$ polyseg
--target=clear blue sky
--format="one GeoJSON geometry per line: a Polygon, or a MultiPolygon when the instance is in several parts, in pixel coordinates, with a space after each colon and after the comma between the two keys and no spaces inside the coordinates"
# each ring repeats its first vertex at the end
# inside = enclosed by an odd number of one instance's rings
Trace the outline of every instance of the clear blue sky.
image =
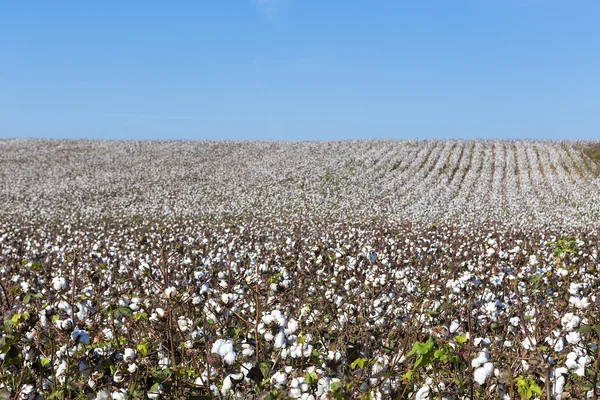
{"type": "Polygon", "coordinates": [[[239,139],[310,140],[372,138],[497,138],[600,139],[600,0],[389,0],[325,0],[55,1],[7,1],[0,3],[0,136],[127,139],[239,139]]]}

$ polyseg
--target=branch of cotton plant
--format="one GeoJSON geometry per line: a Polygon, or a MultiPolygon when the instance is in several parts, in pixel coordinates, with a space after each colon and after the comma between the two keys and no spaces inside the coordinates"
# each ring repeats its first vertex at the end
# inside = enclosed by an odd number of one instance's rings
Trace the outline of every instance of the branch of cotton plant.
{"type": "Polygon", "coordinates": [[[6,301],[6,310],[10,310],[12,307],[10,303],[9,298],[7,292],[5,288],[2,284],[2,282],[0,282],[0,289],[1,289],[6,301]]]}
{"type": "Polygon", "coordinates": [[[259,288],[259,283],[260,279],[259,268],[259,263],[256,263],[255,272],[256,276],[255,291],[255,306],[256,310],[254,331],[255,335],[255,346],[256,348],[255,361],[258,365],[260,358],[258,330],[258,327],[260,319],[260,311],[259,288]]]}
{"type": "MultiPolygon", "coordinates": [[[[170,349],[171,360],[173,367],[177,367],[175,349],[173,335],[173,324],[172,307],[171,302],[169,298],[167,298],[167,304],[168,326],[168,334],[170,349]]],[[[161,246],[160,255],[161,264],[164,281],[164,291],[169,287],[169,276],[168,261],[165,252],[164,246],[161,246]]]]}
{"type": "Polygon", "coordinates": [[[74,254],[73,261],[73,275],[72,279],[71,296],[71,319],[75,325],[75,293],[77,277],[77,273],[79,269],[78,256],[75,252],[74,254]]]}

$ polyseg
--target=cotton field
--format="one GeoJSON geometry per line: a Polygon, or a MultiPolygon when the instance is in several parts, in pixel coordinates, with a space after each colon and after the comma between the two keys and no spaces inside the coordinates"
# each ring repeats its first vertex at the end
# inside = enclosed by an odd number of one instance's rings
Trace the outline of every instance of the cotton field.
{"type": "Polygon", "coordinates": [[[579,399],[597,399],[600,394],[600,298],[598,210],[599,198],[598,166],[586,147],[590,143],[481,141],[270,143],[118,142],[0,140],[0,311],[0,399],[579,399]]]}
{"type": "Polygon", "coordinates": [[[0,213],[16,218],[35,219],[70,218],[77,215],[87,219],[128,215],[164,217],[216,215],[227,212],[239,215],[281,216],[300,213],[316,214],[320,218],[347,218],[352,215],[362,221],[377,217],[424,222],[444,223],[498,221],[541,226],[554,225],[566,226],[595,224],[600,216],[600,166],[584,150],[599,144],[591,142],[499,141],[383,141],[379,140],[332,142],[121,142],[70,140],[0,140],[0,213]]]}

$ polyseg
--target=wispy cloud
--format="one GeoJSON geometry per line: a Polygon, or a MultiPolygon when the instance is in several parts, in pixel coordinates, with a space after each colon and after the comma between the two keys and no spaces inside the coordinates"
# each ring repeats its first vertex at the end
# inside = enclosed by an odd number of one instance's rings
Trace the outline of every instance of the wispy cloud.
{"type": "Polygon", "coordinates": [[[261,14],[270,20],[274,20],[279,17],[286,2],[286,0],[252,0],[255,4],[261,14]]]}

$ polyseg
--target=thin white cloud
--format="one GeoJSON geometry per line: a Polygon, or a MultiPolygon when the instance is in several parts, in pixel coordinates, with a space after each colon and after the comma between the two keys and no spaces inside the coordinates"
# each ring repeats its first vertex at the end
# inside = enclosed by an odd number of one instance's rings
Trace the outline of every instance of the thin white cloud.
{"type": "Polygon", "coordinates": [[[274,20],[278,18],[281,12],[285,2],[285,0],[253,0],[253,1],[261,14],[270,20],[274,20]]]}

